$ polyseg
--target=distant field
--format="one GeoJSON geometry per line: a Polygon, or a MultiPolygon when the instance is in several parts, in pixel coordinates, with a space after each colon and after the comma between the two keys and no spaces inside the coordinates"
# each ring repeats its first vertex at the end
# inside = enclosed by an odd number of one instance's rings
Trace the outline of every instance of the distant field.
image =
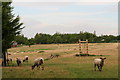
{"type": "Polygon", "coordinates": [[[18,47],[7,50],[12,54],[8,57],[12,57],[13,61],[13,63],[8,67],[3,67],[3,72],[2,77],[5,78],[118,78],[118,43],[89,43],[89,54],[103,55],[107,55],[103,57],[105,57],[107,58],[105,61],[105,65],[102,72],[96,71],[93,70],[93,61],[95,58],[99,58],[100,56],[81,57],[76,57],[75,54],[79,53],[79,48],[78,44],[48,44],[32,45],[31,47],[25,46],[18,47]],[[44,65],[45,69],[43,72],[41,69],[39,70],[38,71],[36,67],[34,70],[31,70],[31,65],[32,67],[35,58],[40,57],[47,58],[52,54],[59,54],[60,56],[61,57],[51,59],[49,60],[45,60],[45,64],[44,65]],[[17,56],[18,57],[24,60],[24,56],[29,56],[29,62],[23,63],[22,66],[18,67],[17,66],[15,61],[17,56]],[[44,52],[39,52],[42,51],[44,52]]]}

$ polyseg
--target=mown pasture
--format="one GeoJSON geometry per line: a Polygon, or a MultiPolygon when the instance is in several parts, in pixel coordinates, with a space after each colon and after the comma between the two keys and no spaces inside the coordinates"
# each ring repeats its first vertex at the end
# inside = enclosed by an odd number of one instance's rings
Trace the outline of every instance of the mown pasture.
{"type": "Polygon", "coordinates": [[[102,72],[96,71],[94,71],[93,66],[93,61],[95,58],[99,58],[101,56],[76,57],[75,54],[79,53],[79,48],[78,44],[45,44],[33,45],[30,47],[26,46],[22,46],[14,48],[11,48],[7,51],[12,54],[8,56],[13,59],[12,65],[11,63],[9,66],[5,67],[2,68],[2,77],[5,78],[118,78],[118,43],[89,43],[89,54],[102,55],[107,58],[105,61],[105,65],[102,72]],[[35,58],[40,57],[47,58],[52,54],[57,54],[61,55],[57,58],[54,58],[49,60],[45,60],[44,66],[45,68],[46,69],[42,71],[40,68],[39,71],[36,67],[34,70],[31,70],[31,65],[32,67],[35,58]],[[29,61],[21,64],[23,65],[19,67],[16,64],[15,59],[16,61],[16,57],[23,59],[24,59],[24,56],[29,56],[29,61]]]}

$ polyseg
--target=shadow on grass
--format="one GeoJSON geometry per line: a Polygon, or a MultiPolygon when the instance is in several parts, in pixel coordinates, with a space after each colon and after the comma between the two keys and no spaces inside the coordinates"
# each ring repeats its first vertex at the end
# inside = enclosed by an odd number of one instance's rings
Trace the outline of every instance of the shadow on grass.
{"type": "Polygon", "coordinates": [[[99,55],[87,54],[77,54],[74,56],[111,56],[109,55],[99,55]]]}

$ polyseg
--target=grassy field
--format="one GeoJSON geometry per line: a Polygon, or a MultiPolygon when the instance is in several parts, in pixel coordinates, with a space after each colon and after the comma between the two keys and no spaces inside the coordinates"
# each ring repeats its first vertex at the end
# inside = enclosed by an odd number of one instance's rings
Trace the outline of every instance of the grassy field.
{"type": "Polygon", "coordinates": [[[79,53],[79,49],[78,44],[48,44],[32,45],[31,47],[25,46],[18,47],[7,50],[12,54],[8,57],[12,57],[13,61],[13,63],[8,67],[3,67],[2,70],[3,74],[2,75],[3,78],[118,78],[118,43],[89,43],[89,54],[103,55],[107,58],[105,61],[105,65],[102,72],[96,71],[93,70],[93,61],[95,58],[99,58],[100,56],[79,57],[76,57],[75,54],[79,53]],[[39,71],[36,67],[34,70],[31,70],[31,65],[32,67],[35,58],[40,57],[47,58],[52,54],[59,54],[60,56],[61,57],[51,59],[49,60],[45,60],[44,66],[45,68],[46,69],[42,71],[40,68],[39,71]],[[22,66],[18,67],[17,66],[15,61],[17,56],[18,57],[24,60],[24,56],[29,56],[29,62],[22,63],[22,66]],[[42,51],[44,52],[39,52],[42,51]]]}

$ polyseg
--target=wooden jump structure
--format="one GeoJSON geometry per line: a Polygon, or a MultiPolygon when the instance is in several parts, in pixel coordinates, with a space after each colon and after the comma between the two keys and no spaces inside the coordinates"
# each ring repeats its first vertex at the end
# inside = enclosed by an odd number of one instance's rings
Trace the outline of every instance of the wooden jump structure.
{"type": "Polygon", "coordinates": [[[84,41],[79,40],[79,51],[80,55],[81,53],[88,54],[88,40],[84,41]],[[84,48],[82,47],[82,43],[84,43],[84,48]],[[84,49],[84,52],[81,50],[84,49]]]}

